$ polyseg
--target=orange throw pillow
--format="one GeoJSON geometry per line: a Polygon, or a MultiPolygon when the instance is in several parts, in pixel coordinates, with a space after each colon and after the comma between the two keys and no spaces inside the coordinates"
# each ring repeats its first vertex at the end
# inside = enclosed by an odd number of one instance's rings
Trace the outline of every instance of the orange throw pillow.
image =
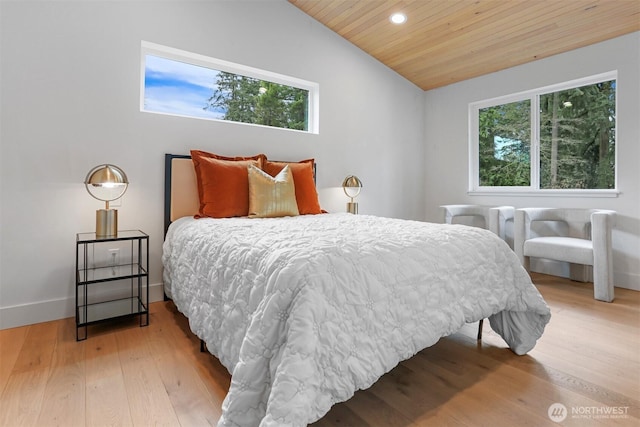
{"type": "Polygon", "coordinates": [[[263,165],[263,170],[274,178],[285,166],[289,165],[294,178],[296,200],[298,205],[299,215],[312,214],[316,214],[323,213],[320,206],[316,189],[314,175],[314,159],[309,159],[298,162],[275,162],[266,160],[263,165]]]}
{"type": "Polygon", "coordinates": [[[249,205],[248,168],[250,164],[260,168],[265,156],[261,154],[253,157],[226,157],[192,149],[191,154],[196,174],[200,204],[199,211],[195,218],[208,217],[219,218],[243,216],[248,216],[249,205]]]}

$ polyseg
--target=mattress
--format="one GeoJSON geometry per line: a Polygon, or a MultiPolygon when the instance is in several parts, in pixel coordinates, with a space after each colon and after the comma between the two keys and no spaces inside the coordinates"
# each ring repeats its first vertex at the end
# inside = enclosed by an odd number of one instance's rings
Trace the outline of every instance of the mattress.
{"type": "Polygon", "coordinates": [[[189,320],[191,329],[233,375],[218,426],[304,426],[321,418],[333,404],[349,399],[355,391],[367,388],[399,363],[469,323],[489,317],[490,325],[517,355],[531,351],[550,318],[550,310],[509,246],[488,230],[460,225],[447,225],[343,213],[260,219],[238,218],[210,219],[181,218],[170,225],[163,248],[165,293],[172,298],[176,306],[189,320]]]}

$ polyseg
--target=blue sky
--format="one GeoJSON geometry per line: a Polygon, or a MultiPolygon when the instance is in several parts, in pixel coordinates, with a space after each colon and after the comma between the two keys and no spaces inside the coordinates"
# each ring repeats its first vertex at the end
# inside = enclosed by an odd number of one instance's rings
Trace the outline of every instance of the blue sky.
{"type": "Polygon", "coordinates": [[[145,111],[151,111],[195,117],[221,119],[224,115],[224,111],[212,111],[202,109],[207,105],[207,101],[213,93],[216,78],[218,71],[203,67],[150,55],[145,56],[145,76],[144,107],[145,111]]]}

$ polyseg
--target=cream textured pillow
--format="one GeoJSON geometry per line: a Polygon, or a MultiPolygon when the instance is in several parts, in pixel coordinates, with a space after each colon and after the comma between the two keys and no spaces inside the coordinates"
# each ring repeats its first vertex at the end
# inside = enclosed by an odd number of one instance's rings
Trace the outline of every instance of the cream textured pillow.
{"type": "Polygon", "coordinates": [[[249,191],[249,217],[260,218],[290,216],[297,216],[299,213],[295,193],[295,187],[292,173],[289,167],[285,166],[280,173],[273,177],[252,165],[248,165],[249,191]]]}

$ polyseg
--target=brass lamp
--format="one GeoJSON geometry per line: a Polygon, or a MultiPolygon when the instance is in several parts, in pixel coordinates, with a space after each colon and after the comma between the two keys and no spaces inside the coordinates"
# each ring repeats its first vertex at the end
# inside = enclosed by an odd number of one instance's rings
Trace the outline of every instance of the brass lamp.
{"type": "Polygon", "coordinates": [[[109,208],[109,202],[116,200],[123,196],[128,186],[128,179],[123,170],[114,165],[108,164],[104,164],[95,167],[89,171],[85,180],[85,185],[87,190],[93,197],[106,203],[105,209],[100,209],[96,211],[96,238],[116,237],[118,228],[117,223],[117,210],[109,208]]]}
{"type": "Polygon", "coordinates": [[[347,212],[354,214],[358,214],[358,204],[353,200],[358,196],[360,192],[362,187],[362,183],[358,177],[353,175],[348,175],[344,180],[342,184],[343,189],[346,195],[350,198],[350,202],[347,203],[347,212]]]}

